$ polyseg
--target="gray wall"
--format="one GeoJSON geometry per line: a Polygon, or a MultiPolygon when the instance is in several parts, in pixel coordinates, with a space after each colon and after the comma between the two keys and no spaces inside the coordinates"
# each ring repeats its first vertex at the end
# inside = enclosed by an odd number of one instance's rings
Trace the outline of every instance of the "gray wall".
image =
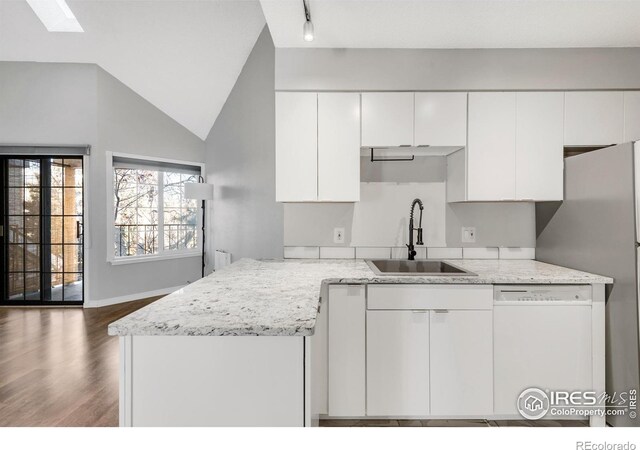
{"type": "MultiPolygon", "coordinates": [[[[265,26],[232,91],[206,140],[208,181],[214,184],[215,197],[212,208],[209,212],[211,217],[208,250],[211,255],[214,248],[232,252],[233,261],[243,257],[264,258],[282,257],[283,237],[283,205],[275,203],[275,115],[274,66],[275,50],[268,30],[265,26]]],[[[207,263],[212,267],[212,260],[207,263]]]]}
{"type": "Polygon", "coordinates": [[[640,89],[640,48],[601,48],[597,49],[480,49],[472,50],[382,49],[276,49],[276,90],[451,90],[588,89],[640,89]]]}
{"type": "Polygon", "coordinates": [[[106,183],[106,150],[203,162],[205,146],[203,142],[100,68],[91,64],[65,64],[0,62],[0,144],[60,144],[91,145],[93,149],[88,161],[85,211],[89,225],[85,232],[88,255],[85,275],[88,280],[87,303],[180,285],[199,278],[199,257],[194,258],[113,266],[107,262],[106,183]]]}
{"type": "Polygon", "coordinates": [[[204,162],[206,144],[200,139],[103,70],[98,67],[97,76],[97,114],[98,124],[97,143],[91,156],[91,228],[93,235],[90,261],[90,299],[98,299],[114,297],[187,284],[200,278],[200,257],[185,258],[114,266],[107,262],[107,222],[105,205],[107,201],[106,182],[106,151],[120,152],[197,162],[204,162]]]}

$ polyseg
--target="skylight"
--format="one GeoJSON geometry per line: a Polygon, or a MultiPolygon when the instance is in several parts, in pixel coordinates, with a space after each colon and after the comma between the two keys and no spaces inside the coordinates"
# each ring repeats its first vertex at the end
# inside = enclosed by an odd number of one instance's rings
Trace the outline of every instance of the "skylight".
{"type": "Polygon", "coordinates": [[[71,10],[65,0],[26,0],[35,13],[49,32],[85,32],[71,10]]]}

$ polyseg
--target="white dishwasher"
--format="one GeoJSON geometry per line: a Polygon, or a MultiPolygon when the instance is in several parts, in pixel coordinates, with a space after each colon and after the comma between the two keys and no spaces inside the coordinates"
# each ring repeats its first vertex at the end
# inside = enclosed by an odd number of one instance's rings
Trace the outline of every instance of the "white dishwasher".
{"type": "Polygon", "coordinates": [[[518,397],[523,390],[530,387],[537,387],[544,390],[583,390],[592,389],[592,374],[591,315],[592,293],[591,286],[549,285],[504,285],[494,287],[494,414],[499,415],[518,415],[516,405],[518,397]]]}

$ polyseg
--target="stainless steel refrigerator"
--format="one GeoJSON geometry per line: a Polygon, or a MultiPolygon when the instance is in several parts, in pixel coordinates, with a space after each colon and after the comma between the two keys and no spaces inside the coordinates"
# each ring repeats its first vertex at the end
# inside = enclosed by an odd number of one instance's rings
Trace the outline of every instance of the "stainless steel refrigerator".
{"type": "MultiPolygon", "coordinates": [[[[606,387],[609,394],[618,393],[632,389],[638,390],[640,383],[639,309],[638,305],[639,281],[640,201],[640,147],[639,142],[618,145],[570,157],[565,159],[564,201],[556,204],[543,203],[536,205],[537,245],[536,256],[538,260],[613,277],[615,282],[607,291],[606,316],[606,387]]],[[[640,419],[627,416],[607,417],[607,423],[616,426],[640,426],[640,419]]]]}

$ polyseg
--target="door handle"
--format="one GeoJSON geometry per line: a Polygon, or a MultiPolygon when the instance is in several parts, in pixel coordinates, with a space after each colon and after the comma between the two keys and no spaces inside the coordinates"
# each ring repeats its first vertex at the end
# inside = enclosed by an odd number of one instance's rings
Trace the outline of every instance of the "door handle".
{"type": "Polygon", "coordinates": [[[76,223],[76,237],[79,239],[83,234],[83,229],[81,232],[82,226],[82,225],[81,221],[77,220],[76,223]]]}

